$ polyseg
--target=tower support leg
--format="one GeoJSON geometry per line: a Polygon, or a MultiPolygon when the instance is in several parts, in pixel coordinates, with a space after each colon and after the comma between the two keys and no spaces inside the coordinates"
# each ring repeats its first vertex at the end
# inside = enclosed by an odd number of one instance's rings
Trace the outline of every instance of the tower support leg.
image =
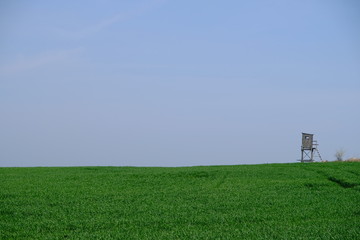
{"type": "Polygon", "coordinates": [[[310,161],[313,162],[314,160],[314,147],[311,151],[311,157],[310,161]]]}
{"type": "Polygon", "coordinates": [[[301,163],[305,162],[304,161],[304,150],[302,150],[301,153],[301,163]]]}

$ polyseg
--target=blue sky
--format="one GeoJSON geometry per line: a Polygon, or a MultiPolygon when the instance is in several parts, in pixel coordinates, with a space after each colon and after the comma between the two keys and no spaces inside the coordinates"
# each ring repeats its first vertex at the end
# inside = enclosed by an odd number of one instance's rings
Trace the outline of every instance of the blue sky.
{"type": "Polygon", "coordinates": [[[334,153],[341,148],[346,151],[345,157],[360,157],[359,96],[360,86],[360,4],[356,0],[254,1],[182,1],[160,0],[126,1],[1,1],[0,7],[0,166],[64,166],[87,165],[140,166],[178,166],[293,162],[300,158],[301,132],[312,132],[320,144],[319,149],[324,159],[335,160],[334,153]]]}

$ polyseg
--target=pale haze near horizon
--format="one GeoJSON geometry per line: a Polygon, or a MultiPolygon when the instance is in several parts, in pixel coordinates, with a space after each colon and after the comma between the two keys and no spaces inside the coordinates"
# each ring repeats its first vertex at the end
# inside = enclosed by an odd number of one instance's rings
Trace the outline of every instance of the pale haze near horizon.
{"type": "Polygon", "coordinates": [[[325,0],[313,1],[181,1],[160,0],[155,1],[1,1],[0,7],[0,166],[177,166],[282,163],[294,162],[300,158],[301,132],[314,133],[324,160],[335,160],[334,153],[341,148],[345,151],[345,158],[360,157],[359,97],[360,89],[360,5],[358,1],[325,0]]]}

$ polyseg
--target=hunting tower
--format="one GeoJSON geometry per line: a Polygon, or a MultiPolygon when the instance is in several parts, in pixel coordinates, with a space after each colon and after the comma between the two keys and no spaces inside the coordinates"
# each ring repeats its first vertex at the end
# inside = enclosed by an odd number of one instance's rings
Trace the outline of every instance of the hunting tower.
{"type": "Polygon", "coordinates": [[[302,137],[301,156],[301,162],[313,162],[314,160],[314,155],[315,151],[320,159],[321,160],[322,160],[321,156],[317,148],[318,145],[316,140],[313,140],[313,135],[315,134],[303,133],[302,132],[302,137]]]}

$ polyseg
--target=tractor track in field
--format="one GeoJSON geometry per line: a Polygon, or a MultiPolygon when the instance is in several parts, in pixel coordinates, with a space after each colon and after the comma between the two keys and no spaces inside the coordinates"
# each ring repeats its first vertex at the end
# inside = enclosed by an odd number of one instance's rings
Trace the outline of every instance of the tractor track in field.
{"type": "MultiPolygon", "coordinates": [[[[325,172],[326,171],[316,170],[311,170],[325,177],[328,181],[333,182],[337,184],[341,187],[346,189],[349,188],[353,188],[359,185],[358,183],[352,183],[348,181],[342,179],[331,175],[325,172]]],[[[347,171],[345,172],[350,172],[348,171],[347,171]]],[[[352,171],[351,173],[353,173],[352,171]]]]}

